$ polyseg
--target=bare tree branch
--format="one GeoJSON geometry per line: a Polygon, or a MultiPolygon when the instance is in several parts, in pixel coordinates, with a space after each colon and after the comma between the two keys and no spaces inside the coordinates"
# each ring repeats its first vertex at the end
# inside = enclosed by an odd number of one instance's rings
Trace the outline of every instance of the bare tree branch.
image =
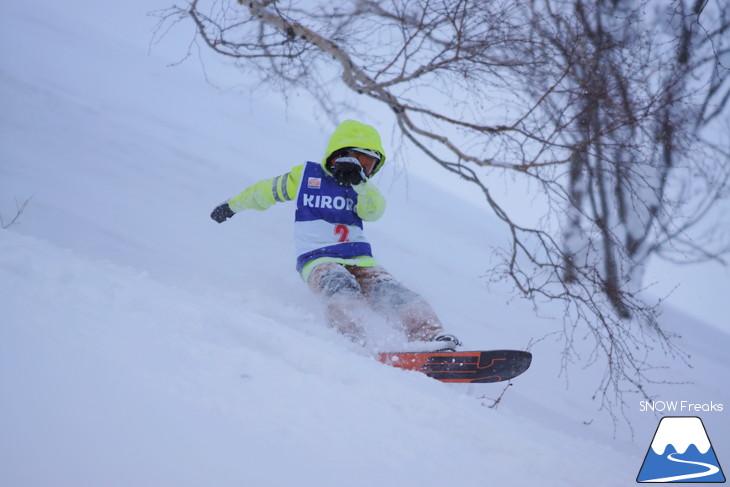
{"type": "Polygon", "coordinates": [[[32,196],[23,201],[15,200],[16,206],[16,212],[14,216],[6,223],[3,218],[1,213],[0,216],[0,228],[6,229],[10,227],[19,223],[19,219],[26,209],[32,198],[32,196]]]}

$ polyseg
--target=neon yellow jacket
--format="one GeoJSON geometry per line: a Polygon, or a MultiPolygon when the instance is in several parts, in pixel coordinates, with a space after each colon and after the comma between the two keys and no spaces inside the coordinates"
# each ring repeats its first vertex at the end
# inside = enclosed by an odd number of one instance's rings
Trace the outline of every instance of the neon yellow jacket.
{"type": "MultiPolygon", "coordinates": [[[[291,171],[283,175],[259,181],[228,201],[229,205],[234,212],[238,212],[251,209],[262,211],[267,209],[277,203],[296,199],[301,180],[304,164],[293,167],[291,171]]],[[[372,182],[368,181],[353,187],[358,192],[357,214],[365,221],[376,221],[384,214],[386,203],[385,199],[372,182]]]]}
{"type": "MultiPolygon", "coordinates": [[[[253,209],[263,211],[280,202],[296,200],[301,183],[304,164],[295,167],[285,174],[272,178],[265,179],[256,183],[228,201],[230,208],[235,212],[253,209]]],[[[347,120],[338,126],[329,141],[321,164],[325,172],[331,175],[326,163],[330,155],[337,150],[347,147],[360,147],[375,150],[382,154],[381,161],[370,176],[371,178],[383,165],[385,161],[385,153],[378,133],[374,128],[352,120],[347,120]]],[[[384,214],[386,203],[385,199],[373,183],[369,180],[353,187],[359,196],[356,208],[357,215],[364,221],[376,221],[384,214]]],[[[346,263],[355,265],[370,266],[376,265],[374,259],[370,258],[346,263]]],[[[302,273],[305,280],[308,275],[315,262],[310,262],[302,273]]]]}

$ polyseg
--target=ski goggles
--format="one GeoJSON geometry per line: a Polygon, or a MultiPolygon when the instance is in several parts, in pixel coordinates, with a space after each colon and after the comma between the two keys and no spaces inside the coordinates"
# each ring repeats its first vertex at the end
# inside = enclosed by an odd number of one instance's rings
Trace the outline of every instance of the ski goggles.
{"type": "Polygon", "coordinates": [[[368,156],[372,157],[378,161],[378,163],[381,159],[381,154],[377,151],[369,149],[363,148],[351,147],[353,148],[349,148],[349,150],[364,154],[368,156]]]}

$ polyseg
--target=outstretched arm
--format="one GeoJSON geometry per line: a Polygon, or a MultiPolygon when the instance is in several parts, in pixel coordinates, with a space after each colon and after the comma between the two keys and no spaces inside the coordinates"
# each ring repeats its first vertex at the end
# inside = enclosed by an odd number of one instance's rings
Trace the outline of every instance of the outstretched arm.
{"type": "Polygon", "coordinates": [[[290,201],[296,197],[296,192],[300,182],[304,166],[297,166],[289,172],[280,176],[263,180],[256,183],[217,207],[210,216],[220,224],[238,212],[251,209],[262,211],[269,208],[278,202],[290,201]]]}
{"type": "Polygon", "coordinates": [[[229,206],[235,212],[251,209],[262,211],[269,208],[278,202],[290,201],[294,199],[301,177],[303,166],[297,166],[287,173],[276,177],[263,180],[256,183],[228,201],[229,206]]]}

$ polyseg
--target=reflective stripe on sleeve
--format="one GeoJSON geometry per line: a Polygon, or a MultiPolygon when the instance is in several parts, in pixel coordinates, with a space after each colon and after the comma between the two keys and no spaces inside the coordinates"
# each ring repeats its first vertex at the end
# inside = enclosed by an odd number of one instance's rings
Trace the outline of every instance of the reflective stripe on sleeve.
{"type": "Polygon", "coordinates": [[[285,201],[289,201],[293,199],[292,198],[288,193],[287,187],[287,183],[290,173],[287,173],[281,176],[281,192],[285,201]]]}
{"type": "Polygon", "coordinates": [[[272,194],[276,202],[281,202],[285,201],[285,200],[279,197],[278,188],[279,182],[282,178],[282,176],[277,176],[277,177],[273,179],[272,186],[272,194]]]}
{"type": "Polygon", "coordinates": [[[278,176],[273,179],[272,186],[272,194],[276,202],[280,202],[289,201],[292,199],[288,193],[287,188],[287,181],[290,173],[286,173],[286,174],[278,176]]]}

